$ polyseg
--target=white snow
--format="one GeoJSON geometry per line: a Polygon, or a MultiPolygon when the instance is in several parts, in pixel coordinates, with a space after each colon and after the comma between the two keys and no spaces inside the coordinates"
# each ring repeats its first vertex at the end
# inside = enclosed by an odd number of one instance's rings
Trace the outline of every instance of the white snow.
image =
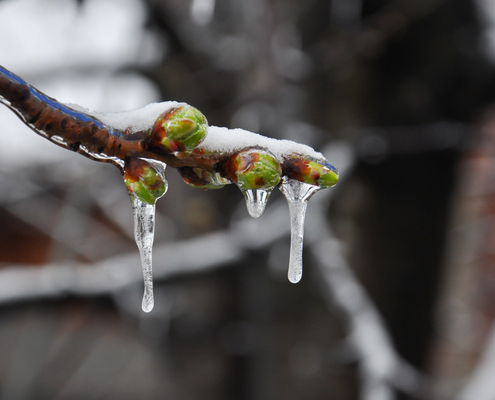
{"type": "Polygon", "coordinates": [[[180,105],[186,104],[173,101],[168,101],[166,102],[152,103],[138,109],[116,112],[98,112],[89,110],[76,104],[66,103],[67,106],[77,111],[87,114],[96,118],[104,124],[115,129],[122,130],[129,129],[130,132],[137,132],[151,128],[158,117],[162,113],[180,105]]]}
{"type": "MultiPolygon", "coordinates": [[[[213,153],[232,153],[248,147],[260,146],[270,151],[276,157],[279,162],[283,162],[287,157],[294,153],[309,156],[324,162],[325,158],[321,153],[316,151],[308,145],[301,144],[290,140],[281,140],[267,137],[240,128],[230,129],[223,127],[209,126],[207,135],[203,142],[197,147],[213,153]]],[[[166,102],[152,103],[142,108],[118,112],[98,112],[88,110],[76,104],[65,104],[70,108],[90,115],[96,118],[106,125],[115,129],[124,130],[129,129],[130,133],[150,129],[160,114],[172,108],[187,104],[173,101],[166,102]]]]}
{"type": "Polygon", "coordinates": [[[210,126],[206,138],[198,147],[210,152],[235,152],[247,147],[259,146],[267,149],[281,162],[293,153],[310,156],[319,160],[325,160],[324,156],[309,146],[288,140],[280,140],[263,136],[252,132],[237,128],[235,129],[230,129],[223,127],[210,126]]]}

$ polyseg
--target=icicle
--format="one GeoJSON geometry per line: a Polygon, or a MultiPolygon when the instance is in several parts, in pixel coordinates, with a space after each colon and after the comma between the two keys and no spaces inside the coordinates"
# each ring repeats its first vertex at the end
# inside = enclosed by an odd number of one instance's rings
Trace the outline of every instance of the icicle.
{"type": "Polygon", "coordinates": [[[269,195],[271,194],[271,190],[262,189],[250,190],[241,190],[246,200],[246,204],[249,215],[254,218],[259,218],[263,213],[265,209],[268,199],[269,195]]]}
{"type": "Polygon", "coordinates": [[[132,200],[133,211],[134,215],[134,235],[136,243],[139,249],[142,267],[144,282],[144,292],[142,304],[143,311],[150,312],[154,306],[152,267],[152,248],[154,236],[155,205],[144,202],[135,197],[132,200]]]}
{"type": "Polygon", "coordinates": [[[291,231],[291,243],[288,274],[288,278],[291,283],[295,283],[299,282],[302,276],[302,268],[303,270],[302,260],[304,225],[305,215],[308,201],[313,194],[320,189],[320,187],[284,177],[279,188],[286,198],[289,206],[291,231]]]}
{"type": "Polygon", "coordinates": [[[136,243],[139,249],[144,281],[144,292],[142,304],[143,311],[150,312],[154,306],[152,267],[152,248],[154,237],[155,211],[155,204],[157,199],[164,195],[167,189],[167,181],[165,175],[165,164],[154,160],[136,159],[128,159],[123,170],[124,174],[124,178],[132,203],[134,218],[134,235],[136,243]]]}

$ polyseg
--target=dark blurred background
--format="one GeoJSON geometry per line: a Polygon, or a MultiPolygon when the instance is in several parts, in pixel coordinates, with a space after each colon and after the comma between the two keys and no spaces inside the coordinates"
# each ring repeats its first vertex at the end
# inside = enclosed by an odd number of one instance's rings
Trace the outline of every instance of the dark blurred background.
{"type": "Polygon", "coordinates": [[[342,400],[435,399],[494,400],[495,343],[492,325],[495,315],[494,221],[495,119],[495,4],[490,0],[76,0],[0,0],[0,63],[52,97],[98,111],[121,111],[164,100],[184,101],[203,111],[211,125],[248,129],[270,137],[290,139],[315,147],[342,171],[337,188],[317,193],[308,205],[303,280],[295,286],[286,279],[289,250],[289,217],[284,197],[274,192],[264,215],[258,220],[249,220],[240,191],[232,185],[216,192],[188,188],[173,169],[168,170],[169,192],[158,202],[154,258],[156,307],[149,315],[141,311],[142,281],[137,248],[133,241],[131,206],[118,171],[52,145],[29,130],[4,106],[0,115],[0,400],[56,399],[331,399],[342,400]]]}

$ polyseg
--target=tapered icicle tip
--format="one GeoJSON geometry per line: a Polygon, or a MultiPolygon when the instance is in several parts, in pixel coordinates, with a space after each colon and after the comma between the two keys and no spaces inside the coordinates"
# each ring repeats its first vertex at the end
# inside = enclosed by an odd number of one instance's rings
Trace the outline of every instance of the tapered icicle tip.
{"type": "Polygon", "coordinates": [[[151,312],[154,307],[154,299],[153,288],[152,283],[150,287],[150,285],[145,285],[143,298],[142,303],[142,310],[147,313],[151,312]]]}
{"type": "Polygon", "coordinates": [[[288,278],[291,283],[297,283],[301,280],[303,268],[303,247],[304,225],[307,203],[313,194],[320,189],[319,187],[296,180],[283,177],[282,182],[279,188],[286,198],[288,202],[290,215],[291,239],[289,263],[288,278]]]}
{"type": "Polygon", "coordinates": [[[272,190],[259,189],[257,190],[241,190],[244,196],[246,201],[246,205],[249,215],[253,218],[259,218],[263,214],[266,207],[267,202],[272,190]]]}

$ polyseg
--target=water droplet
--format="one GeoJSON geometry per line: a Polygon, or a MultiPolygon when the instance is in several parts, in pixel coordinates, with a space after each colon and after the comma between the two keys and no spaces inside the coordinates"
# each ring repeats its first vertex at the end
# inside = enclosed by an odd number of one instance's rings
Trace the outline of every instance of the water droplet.
{"type": "Polygon", "coordinates": [[[263,213],[265,209],[268,199],[269,195],[271,194],[271,190],[262,189],[250,190],[241,190],[246,200],[246,204],[249,215],[254,218],[259,218],[263,213]]]}
{"type": "Polygon", "coordinates": [[[155,206],[142,201],[133,196],[132,201],[134,217],[134,235],[136,243],[139,249],[142,267],[144,282],[144,294],[142,304],[143,311],[150,312],[154,306],[153,286],[152,267],[152,248],[154,237],[155,206]]]}
{"type": "Polygon", "coordinates": [[[288,202],[290,215],[291,237],[291,242],[288,274],[288,278],[291,283],[295,283],[299,282],[302,276],[302,272],[303,268],[302,261],[304,226],[305,215],[307,207],[307,203],[311,196],[320,189],[319,187],[288,178],[284,176],[281,184],[279,188],[286,198],[288,202]]]}

